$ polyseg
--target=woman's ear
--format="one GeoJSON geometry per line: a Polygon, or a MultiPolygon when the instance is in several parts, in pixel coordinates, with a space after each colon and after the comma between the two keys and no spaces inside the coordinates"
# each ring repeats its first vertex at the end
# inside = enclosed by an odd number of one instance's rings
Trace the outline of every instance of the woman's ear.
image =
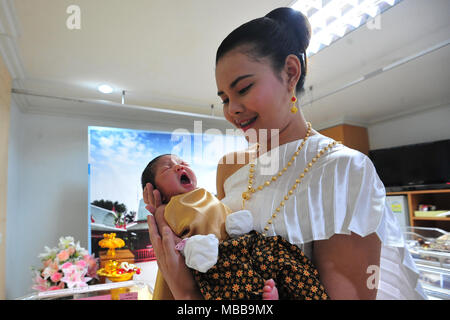
{"type": "Polygon", "coordinates": [[[291,54],[286,57],[284,68],[283,70],[287,76],[287,82],[288,88],[291,93],[294,91],[297,84],[300,78],[301,74],[301,64],[299,59],[296,55],[292,54],[291,54]]]}

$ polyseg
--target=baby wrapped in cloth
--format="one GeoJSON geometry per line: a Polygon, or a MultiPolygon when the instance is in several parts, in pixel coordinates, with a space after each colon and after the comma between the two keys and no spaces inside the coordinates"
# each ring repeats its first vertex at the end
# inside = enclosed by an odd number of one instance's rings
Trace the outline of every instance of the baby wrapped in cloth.
{"type": "MultiPolygon", "coordinates": [[[[205,299],[261,299],[265,281],[272,278],[275,282],[280,299],[329,299],[319,280],[317,271],[310,261],[297,246],[291,244],[279,236],[265,237],[253,230],[253,221],[251,213],[245,209],[234,213],[212,194],[201,187],[192,191],[172,197],[165,209],[164,217],[175,234],[184,239],[176,246],[185,257],[186,265],[192,269],[195,279],[205,299]]],[[[158,271],[154,294],[154,299],[172,299],[171,292],[158,271]]]]}

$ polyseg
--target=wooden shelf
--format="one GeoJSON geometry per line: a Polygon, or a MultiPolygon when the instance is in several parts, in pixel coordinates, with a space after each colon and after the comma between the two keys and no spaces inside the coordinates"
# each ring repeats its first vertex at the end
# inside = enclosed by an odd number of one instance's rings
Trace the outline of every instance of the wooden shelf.
{"type": "Polygon", "coordinates": [[[367,155],[368,155],[369,151],[369,144],[368,133],[367,128],[363,127],[345,124],[341,124],[333,127],[320,130],[319,133],[320,133],[337,141],[341,141],[344,145],[348,147],[359,151],[367,155]]]}
{"type": "Polygon", "coordinates": [[[409,212],[410,225],[424,227],[439,228],[450,232],[450,217],[416,217],[414,213],[418,208],[419,204],[427,204],[436,205],[439,210],[450,210],[450,189],[438,189],[434,190],[418,190],[410,191],[392,192],[388,192],[387,195],[403,195],[407,196],[409,212]]]}
{"type": "Polygon", "coordinates": [[[450,193],[450,189],[436,189],[434,190],[421,190],[407,191],[393,192],[389,192],[386,194],[391,195],[397,195],[416,194],[426,194],[445,193],[450,193]]]}
{"type": "Polygon", "coordinates": [[[428,220],[445,221],[450,221],[450,218],[448,217],[421,217],[413,216],[412,219],[415,220],[428,220]]]}

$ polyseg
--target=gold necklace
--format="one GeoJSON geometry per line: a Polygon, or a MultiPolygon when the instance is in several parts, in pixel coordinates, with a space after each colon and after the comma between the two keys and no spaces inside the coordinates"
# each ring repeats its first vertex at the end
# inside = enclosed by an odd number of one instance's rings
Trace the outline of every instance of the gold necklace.
{"type": "MultiPolygon", "coordinates": [[[[307,122],[308,128],[306,136],[297,150],[291,158],[286,167],[283,168],[279,173],[268,180],[263,184],[259,186],[255,189],[253,186],[253,181],[255,169],[254,170],[255,164],[253,163],[250,164],[249,175],[249,183],[246,191],[242,193],[243,204],[242,205],[242,209],[245,209],[245,201],[251,200],[251,195],[256,192],[261,190],[265,187],[270,185],[270,184],[278,179],[291,165],[302,149],[311,133],[311,123],[307,122]]],[[[295,183],[284,197],[279,206],[275,210],[267,222],[262,235],[266,237],[266,233],[269,229],[269,225],[273,224],[273,219],[275,219],[283,206],[285,205],[285,201],[292,195],[297,187],[301,182],[305,175],[310,169],[324,153],[333,147],[339,142],[333,141],[325,147],[319,151],[316,155],[307,165],[299,176],[295,181],[295,183]]]]}
{"type": "Polygon", "coordinates": [[[317,160],[327,151],[333,147],[338,143],[337,141],[333,141],[333,142],[329,144],[317,153],[315,157],[311,160],[304,169],[304,170],[295,181],[295,183],[284,197],[280,204],[275,210],[271,216],[268,220],[265,227],[264,228],[264,232],[261,234],[264,236],[268,235],[266,233],[269,229],[269,225],[273,224],[273,219],[277,218],[277,214],[281,211],[281,207],[285,206],[285,201],[289,199],[289,196],[293,195],[294,192],[297,187],[301,182],[305,175],[310,169],[317,160]]]}
{"type": "Polygon", "coordinates": [[[261,185],[256,188],[253,187],[253,181],[255,169],[254,170],[255,164],[253,163],[250,164],[248,183],[247,191],[243,192],[242,195],[243,202],[242,203],[242,209],[245,209],[245,202],[251,199],[252,194],[258,190],[262,190],[264,187],[269,186],[271,182],[275,182],[278,178],[282,176],[283,173],[287,171],[288,167],[290,167],[302,149],[310,135],[312,128],[310,122],[307,122],[308,129],[305,137],[301,144],[297,149],[297,150],[291,158],[286,167],[285,167],[276,175],[272,177],[261,185]]]}

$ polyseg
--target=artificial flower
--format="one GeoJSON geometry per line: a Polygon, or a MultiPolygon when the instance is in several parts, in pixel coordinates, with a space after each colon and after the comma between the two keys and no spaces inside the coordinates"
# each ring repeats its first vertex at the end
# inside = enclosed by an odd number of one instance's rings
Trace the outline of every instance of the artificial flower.
{"type": "Polygon", "coordinates": [[[75,254],[76,253],[76,249],[72,246],[70,247],[66,250],[69,256],[71,256],[75,254]]]}
{"type": "Polygon", "coordinates": [[[56,248],[50,249],[49,247],[45,246],[44,248],[46,252],[38,255],[38,259],[39,257],[41,260],[45,260],[54,259],[58,251],[56,248]]]}
{"type": "Polygon", "coordinates": [[[98,260],[94,256],[89,254],[87,250],[81,247],[79,241],[76,244],[73,237],[60,237],[57,248],[50,248],[45,246],[45,252],[38,256],[41,260],[43,267],[39,269],[34,267],[34,276],[32,289],[39,291],[59,290],[65,288],[75,288],[85,287],[93,278],[98,279],[97,273],[98,265],[98,260]]]}
{"type": "Polygon", "coordinates": [[[35,276],[33,279],[34,284],[32,287],[32,289],[39,291],[47,291],[48,287],[48,282],[39,275],[41,274],[37,271],[35,272],[35,276]]]}
{"type": "Polygon", "coordinates": [[[89,252],[85,249],[81,247],[79,242],[77,242],[75,247],[77,255],[82,256],[89,254],[89,252]]]}
{"type": "Polygon", "coordinates": [[[64,283],[62,282],[59,283],[61,284],[54,286],[52,286],[48,288],[48,291],[55,290],[65,289],[64,288],[64,283]]]}
{"type": "Polygon", "coordinates": [[[59,248],[62,249],[66,249],[71,246],[74,246],[74,238],[70,236],[66,237],[61,237],[59,240],[59,248]]]}
{"type": "Polygon", "coordinates": [[[46,280],[50,277],[55,273],[57,272],[59,268],[57,263],[55,262],[51,262],[51,264],[50,262],[46,268],[45,267],[41,274],[44,279],[46,280]]]}
{"type": "Polygon", "coordinates": [[[62,262],[66,261],[69,257],[70,256],[68,252],[69,251],[63,250],[58,253],[57,258],[58,258],[60,262],[62,262]]]}
{"type": "Polygon", "coordinates": [[[43,262],[44,266],[44,267],[48,267],[53,261],[52,259],[49,259],[43,262]]]}
{"type": "Polygon", "coordinates": [[[97,275],[98,265],[98,258],[94,258],[93,256],[89,255],[85,255],[84,254],[83,259],[86,263],[88,267],[88,271],[87,274],[89,277],[98,279],[98,273],[97,275]]]}
{"type": "Polygon", "coordinates": [[[92,279],[88,277],[84,277],[87,271],[85,268],[77,264],[76,265],[72,265],[68,266],[67,267],[62,269],[64,273],[64,277],[60,280],[66,283],[69,289],[70,288],[80,288],[85,287],[88,285],[85,283],[92,279]]]}
{"type": "Polygon", "coordinates": [[[78,268],[83,269],[86,267],[86,262],[83,260],[81,260],[77,262],[76,265],[78,268]]]}
{"type": "MultiPolygon", "coordinates": [[[[51,281],[56,283],[60,281],[62,277],[62,274],[59,272],[54,273],[51,277],[50,276],[51,281]]],[[[64,288],[64,285],[63,286],[64,288]]]]}

